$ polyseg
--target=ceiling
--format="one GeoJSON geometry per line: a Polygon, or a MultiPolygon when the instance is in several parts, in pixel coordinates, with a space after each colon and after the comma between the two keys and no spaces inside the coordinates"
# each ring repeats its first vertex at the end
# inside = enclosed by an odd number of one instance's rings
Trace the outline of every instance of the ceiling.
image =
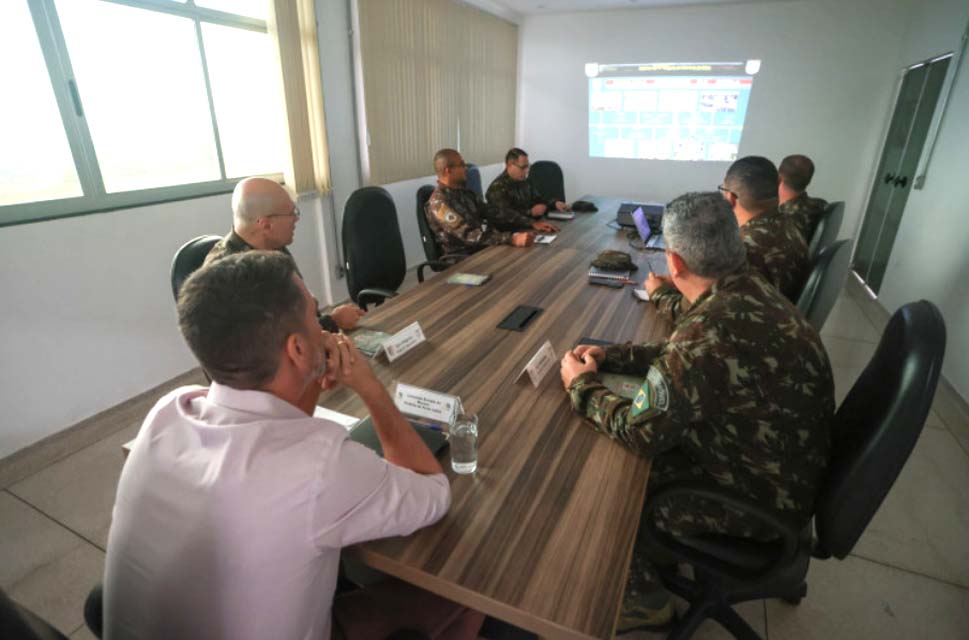
{"type": "Polygon", "coordinates": [[[755,2],[775,2],[780,0],[490,0],[492,4],[499,5],[511,11],[526,15],[537,15],[549,13],[580,11],[590,11],[623,8],[646,8],[669,7],[689,5],[737,4],[755,2]]]}

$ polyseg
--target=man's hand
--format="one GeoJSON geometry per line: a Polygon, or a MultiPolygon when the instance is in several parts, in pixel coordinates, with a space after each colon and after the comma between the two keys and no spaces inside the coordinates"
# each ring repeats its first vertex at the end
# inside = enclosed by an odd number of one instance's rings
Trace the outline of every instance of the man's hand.
{"type": "Polygon", "coordinates": [[[568,203],[561,201],[556,201],[555,204],[556,209],[560,212],[566,212],[571,211],[571,207],[568,203]]]}
{"type": "Polygon", "coordinates": [[[547,205],[539,203],[530,208],[530,214],[534,217],[539,217],[545,214],[547,210],[547,205]]]}
{"type": "Polygon", "coordinates": [[[360,318],[367,312],[354,304],[345,304],[336,307],[330,315],[339,328],[345,331],[355,328],[360,318]]]}
{"type": "Polygon", "coordinates": [[[532,224],[533,229],[545,233],[556,233],[560,230],[556,226],[550,223],[543,221],[539,221],[532,224]]]}
{"type": "Polygon", "coordinates": [[[352,341],[347,336],[322,332],[327,361],[327,369],[321,381],[321,386],[325,389],[330,389],[343,384],[362,396],[376,387],[382,387],[369,365],[366,358],[362,357],[352,341]]]}
{"type": "Polygon", "coordinates": [[[531,232],[519,232],[512,235],[512,245],[518,247],[526,247],[530,246],[534,243],[535,235],[531,232]]]}
{"type": "Polygon", "coordinates": [[[588,352],[584,353],[580,360],[572,351],[566,352],[561,361],[560,375],[565,389],[567,390],[575,378],[580,375],[587,372],[596,372],[598,367],[596,360],[588,352]]]}
{"type": "Polygon", "coordinates": [[[605,350],[601,346],[593,345],[579,345],[571,351],[573,352],[578,359],[582,360],[585,355],[592,357],[598,365],[601,365],[606,356],[605,350]]]}
{"type": "Polygon", "coordinates": [[[668,276],[658,275],[652,272],[650,272],[647,278],[644,280],[643,285],[648,294],[651,295],[659,288],[664,285],[673,285],[672,279],[668,276]]]}

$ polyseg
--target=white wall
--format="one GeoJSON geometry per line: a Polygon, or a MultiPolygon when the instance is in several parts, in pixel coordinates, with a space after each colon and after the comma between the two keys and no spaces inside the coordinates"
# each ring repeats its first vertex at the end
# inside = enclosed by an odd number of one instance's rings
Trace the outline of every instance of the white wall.
{"type": "MultiPolygon", "coordinates": [[[[0,403],[4,408],[4,420],[0,435],[0,458],[196,366],[177,329],[169,276],[170,262],[178,246],[194,236],[211,233],[223,235],[232,225],[228,194],[204,198],[4,228],[0,229],[0,253],[3,257],[0,287],[4,310],[0,318],[0,403]]],[[[318,243],[313,240],[323,211],[319,201],[302,203],[304,214],[293,250],[312,290],[321,290],[320,270],[312,267],[322,261],[318,243]]]]}
{"type": "MultiPolygon", "coordinates": [[[[879,296],[879,302],[891,313],[907,302],[925,298],[939,306],[947,324],[948,341],[943,373],[964,398],[969,399],[969,227],[966,223],[969,210],[969,183],[966,179],[966,169],[969,164],[969,61],[964,59],[956,78],[924,189],[911,191],[879,296]]],[[[904,63],[909,64],[959,48],[961,35],[969,22],[969,5],[963,0],[931,0],[921,4],[905,47],[904,63]]]]}
{"type": "Polygon", "coordinates": [[[584,63],[677,62],[761,59],[764,65],[754,81],[740,155],[765,155],[776,162],[789,153],[804,153],[815,159],[818,169],[811,192],[827,198],[846,201],[845,235],[853,234],[896,84],[900,50],[910,11],[909,0],[814,0],[736,5],[573,13],[527,17],[521,29],[519,138],[533,160],[554,159],[563,167],[569,199],[588,193],[664,201],[690,190],[712,190],[720,183],[728,164],[588,158],[588,81],[584,74],[584,63]]]}

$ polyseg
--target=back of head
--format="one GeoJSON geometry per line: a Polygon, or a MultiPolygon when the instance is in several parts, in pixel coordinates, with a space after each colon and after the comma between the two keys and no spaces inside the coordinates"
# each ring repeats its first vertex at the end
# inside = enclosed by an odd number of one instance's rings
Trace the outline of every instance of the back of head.
{"type": "Polygon", "coordinates": [[[776,206],[777,197],[778,171],[769,159],[758,156],[747,156],[736,161],[729,167],[724,180],[725,186],[736,195],[742,207],[750,211],[759,211],[776,206]]]}
{"type": "Polygon", "coordinates": [[[442,176],[446,168],[456,165],[460,158],[460,153],[456,150],[448,148],[445,148],[438,151],[433,158],[434,169],[437,176],[442,176]]]}
{"type": "Polygon", "coordinates": [[[259,218],[272,214],[277,205],[287,209],[292,203],[292,199],[284,187],[275,181],[266,178],[252,177],[241,180],[234,188],[231,201],[234,228],[238,231],[252,226],[259,218]]]}
{"type": "Polygon", "coordinates": [[[505,159],[505,164],[516,162],[523,157],[527,157],[528,155],[525,151],[520,148],[514,147],[509,150],[506,154],[505,159]]]}
{"type": "Polygon", "coordinates": [[[783,159],[778,169],[779,176],[787,186],[794,191],[799,192],[805,191],[813,177],[815,169],[813,162],[807,156],[801,155],[790,155],[783,159]]]}
{"type": "Polygon", "coordinates": [[[295,277],[295,265],[290,256],[276,251],[252,251],[229,256],[212,263],[193,273],[184,283],[178,296],[177,311],[182,335],[203,368],[214,381],[238,389],[255,389],[271,381],[277,372],[281,353],[288,336],[302,328],[306,301],[295,277]]]}
{"type": "Polygon", "coordinates": [[[717,279],[735,270],[746,261],[746,251],[740,235],[737,221],[728,202],[717,192],[691,192],[676,198],[667,205],[662,222],[664,239],[667,249],[676,253],[685,261],[691,272],[705,278],[717,279]]]}

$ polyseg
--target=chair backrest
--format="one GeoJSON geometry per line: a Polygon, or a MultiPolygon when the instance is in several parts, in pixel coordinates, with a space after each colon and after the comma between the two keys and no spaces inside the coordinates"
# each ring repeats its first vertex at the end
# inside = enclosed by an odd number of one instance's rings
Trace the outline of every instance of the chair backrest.
{"type": "Polygon", "coordinates": [[[0,638],[15,640],[67,640],[66,636],[62,634],[52,626],[29,611],[21,607],[0,590],[0,638]]]}
{"type": "Polygon", "coordinates": [[[377,186],[369,186],[354,191],[345,204],[342,223],[342,241],[348,286],[350,297],[355,301],[360,290],[368,288],[381,288],[396,291],[403,281],[406,274],[406,260],[394,201],[386,190],[377,186]]]}
{"type": "Polygon", "coordinates": [[[484,199],[481,176],[478,166],[472,163],[468,163],[466,171],[466,188],[475,191],[480,198],[484,199]]]}
{"type": "Polygon", "coordinates": [[[173,295],[176,300],[182,284],[194,271],[201,267],[206,257],[212,248],[221,238],[214,235],[205,235],[194,238],[182,245],[176,252],[171,265],[170,276],[173,295]]]}
{"type": "Polygon", "coordinates": [[[814,230],[809,245],[809,251],[808,255],[813,259],[826,247],[835,241],[840,230],[844,215],[845,203],[841,201],[829,203],[814,230]]]}
{"type": "Polygon", "coordinates": [[[847,276],[850,264],[851,240],[842,240],[824,248],[812,263],[812,267],[798,299],[796,306],[816,330],[820,333],[825,321],[839,296],[847,276]]]}
{"type": "Polygon", "coordinates": [[[925,300],[904,305],[891,318],[873,357],[851,389],[836,414],[832,426],[832,454],[828,474],[817,500],[815,518],[819,554],[844,558],[852,549],[894,483],[917,441],[932,403],[945,352],[946,330],[943,318],[935,305],[925,300]]]}
{"type": "Polygon", "coordinates": [[[435,185],[423,185],[416,191],[416,214],[417,220],[425,255],[428,261],[434,261],[438,259],[441,253],[430,227],[426,215],[426,206],[435,188],[435,185]]]}
{"type": "Polygon", "coordinates": [[[529,179],[542,196],[548,199],[553,199],[559,201],[565,201],[564,177],[561,168],[556,162],[543,160],[531,164],[529,175],[529,179]]]}

